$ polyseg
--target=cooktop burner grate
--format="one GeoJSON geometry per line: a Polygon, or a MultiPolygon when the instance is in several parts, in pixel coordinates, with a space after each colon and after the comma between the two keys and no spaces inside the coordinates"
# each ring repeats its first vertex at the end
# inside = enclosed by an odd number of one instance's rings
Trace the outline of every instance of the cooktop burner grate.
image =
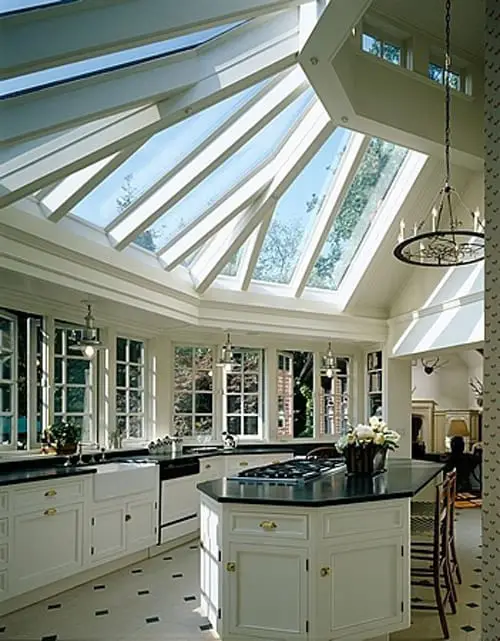
{"type": "Polygon", "coordinates": [[[291,485],[296,484],[302,484],[316,479],[326,474],[330,473],[343,466],[342,462],[338,460],[328,459],[321,460],[295,460],[269,465],[249,469],[241,472],[235,476],[229,477],[229,480],[236,480],[240,482],[247,482],[291,485]]]}

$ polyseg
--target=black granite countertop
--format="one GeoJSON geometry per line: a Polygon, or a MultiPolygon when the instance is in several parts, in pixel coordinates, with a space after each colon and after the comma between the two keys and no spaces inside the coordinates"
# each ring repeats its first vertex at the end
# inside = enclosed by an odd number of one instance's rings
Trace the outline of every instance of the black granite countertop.
{"type": "Polygon", "coordinates": [[[56,465],[51,467],[27,468],[19,466],[19,467],[4,471],[0,469],[0,486],[12,485],[32,482],[78,476],[84,474],[92,474],[96,472],[96,467],[85,466],[79,467],[65,467],[56,465]]]}
{"type": "Polygon", "coordinates": [[[218,502],[273,505],[314,507],[413,497],[445,468],[440,464],[408,459],[392,459],[388,460],[388,468],[386,472],[375,477],[347,477],[343,468],[321,478],[303,485],[287,486],[282,485],[243,483],[235,480],[219,479],[198,484],[198,490],[218,502]]]}

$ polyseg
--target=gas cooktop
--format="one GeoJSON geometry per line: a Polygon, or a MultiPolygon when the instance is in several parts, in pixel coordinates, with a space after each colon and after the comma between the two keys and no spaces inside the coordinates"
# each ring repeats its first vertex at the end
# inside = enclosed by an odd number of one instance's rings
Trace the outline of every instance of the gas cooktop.
{"type": "Polygon", "coordinates": [[[235,476],[229,477],[229,480],[234,480],[242,482],[285,484],[302,484],[316,479],[326,474],[331,473],[344,465],[342,461],[331,459],[322,459],[320,460],[295,460],[253,468],[241,472],[235,476]]]}

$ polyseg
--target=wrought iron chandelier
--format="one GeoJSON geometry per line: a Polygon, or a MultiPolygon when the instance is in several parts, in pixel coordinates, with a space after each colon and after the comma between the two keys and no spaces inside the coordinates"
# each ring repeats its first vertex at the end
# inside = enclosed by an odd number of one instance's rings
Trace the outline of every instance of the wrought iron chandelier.
{"type": "Polygon", "coordinates": [[[75,344],[70,346],[70,349],[81,351],[83,355],[89,359],[92,359],[95,355],[97,350],[102,349],[106,346],[98,339],[98,332],[95,326],[95,319],[92,313],[92,308],[91,304],[87,303],[87,313],[84,319],[84,326],[81,332],[81,337],[75,344]]]}
{"type": "Polygon", "coordinates": [[[451,134],[450,122],[451,92],[450,74],[451,70],[450,38],[451,30],[451,0],[446,0],[445,21],[445,40],[444,79],[445,99],[445,129],[444,133],[445,151],[445,181],[429,214],[413,227],[413,233],[405,238],[405,223],[401,220],[398,243],[392,252],[397,259],[408,264],[430,267],[445,267],[471,264],[484,260],[484,223],[480,218],[478,211],[470,212],[450,182],[451,167],[450,158],[451,134]],[[473,229],[466,229],[453,212],[453,200],[472,217],[473,229]]]}

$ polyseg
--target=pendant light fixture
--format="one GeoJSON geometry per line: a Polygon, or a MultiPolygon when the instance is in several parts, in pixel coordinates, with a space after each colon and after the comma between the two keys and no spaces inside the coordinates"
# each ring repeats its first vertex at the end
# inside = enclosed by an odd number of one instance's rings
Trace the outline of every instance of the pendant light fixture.
{"type": "Polygon", "coordinates": [[[327,351],[323,357],[323,366],[321,370],[321,374],[329,378],[333,378],[333,377],[338,370],[337,369],[336,357],[333,353],[332,346],[331,342],[329,342],[327,351]]]}
{"type": "Polygon", "coordinates": [[[405,236],[405,222],[401,221],[398,242],[393,252],[397,259],[408,264],[430,267],[445,267],[465,265],[475,263],[484,259],[484,223],[478,211],[470,212],[451,184],[451,168],[450,157],[451,137],[450,118],[451,96],[451,59],[450,46],[451,24],[451,0],[445,0],[445,57],[444,61],[445,123],[444,139],[445,147],[445,182],[438,194],[430,213],[422,220],[414,225],[412,232],[409,236],[405,236]],[[453,211],[454,202],[464,210],[466,219],[470,217],[473,229],[467,229],[453,211]]]}
{"type": "Polygon", "coordinates": [[[70,346],[70,349],[81,351],[83,355],[89,359],[93,358],[98,350],[105,347],[102,342],[98,338],[98,333],[95,324],[95,319],[92,313],[92,308],[91,304],[87,303],[87,313],[84,319],[84,326],[81,332],[81,337],[75,344],[70,346]]]}
{"type": "Polygon", "coordinates": [[[221,357],[217,363],[217,367],[222,367],[226,372],[230,372],[234,363],[233,344],[232,346],[230,334],[228,331],[226,341],[222,347],[221,352],[221,357]]]}

